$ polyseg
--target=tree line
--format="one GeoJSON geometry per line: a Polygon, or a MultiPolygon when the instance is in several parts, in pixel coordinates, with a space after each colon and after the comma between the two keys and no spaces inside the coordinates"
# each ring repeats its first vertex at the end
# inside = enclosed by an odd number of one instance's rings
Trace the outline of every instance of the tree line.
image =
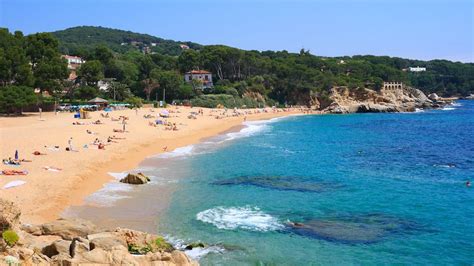
{"type": "MultiPolygon", "coordinates": [[[[44,91],[61,100],[85,100],[100,96],[119,101],[140,97],[149,101],[160,100],[166,91],[166,102],[188,100],[195,104],[207,106],[221,100],[228,106],[243,104],[249,107],[279,104],[308,104],[311,96],[327,98],[332,87],[345,86],[352,89],[368,88],[378,90],[382,87],[384,81],[400,81],[418,88],[427,93],[435,92],[443,96],[464,96],[474,93],[474,64],[454,62],[443,60],[424,61],[382,56],[325,57],[312,55],[309,51],[302,49],[298,54],[285,51],[247,51],[221,45],[198,46],[194,49],[181,50],[178,55],[169,52],[145,54],[138,49],[118,50],[98,42],[95,46],[82,47],[76,55],[82,56],[86,61],[77,71],[76,81],[66,81],[69,74],[66,61],[61,58],[61,42],[50,33],[41,33],[25,36],[20,32],[11,33],[6,29],[0,29],[0,104],[3,112],[36,100],[31,95],[34,88],[44,91]],[[182,76],[185,72],[198,69],[212,71],[215,86],[210,89],[202,90],[198,80],[187,84],[182,76]],[[413,73],[405,70],[413,66],[427,67],[427,72],[413,73]],[[104,92],[98,89],[99,81],[106,81],[109,87],[104,92]],[[217,95],[228,95],[224,97],[213,97],[217,95]],[[12,105],[16,101],[21,101],[12,105]]],[[[68,37],[69,42],[75,38],[68,37]]]]}

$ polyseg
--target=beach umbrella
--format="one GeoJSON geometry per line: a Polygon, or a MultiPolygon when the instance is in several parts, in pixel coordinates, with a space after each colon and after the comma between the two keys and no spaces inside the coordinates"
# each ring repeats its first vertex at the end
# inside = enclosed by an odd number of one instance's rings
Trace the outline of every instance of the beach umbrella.
{"type": "Polygon", "coordinates": [[[162,110],[160,113],[160,115],[164,117],[168,117],[169,115],[169,111],[165,109],[166,110],[162,110]]]}
{"type": "Polygon", "coordinates": [[[19,158],[18,150],[16,150],[15,153],[15,160],[18,160],[19,158]]]}

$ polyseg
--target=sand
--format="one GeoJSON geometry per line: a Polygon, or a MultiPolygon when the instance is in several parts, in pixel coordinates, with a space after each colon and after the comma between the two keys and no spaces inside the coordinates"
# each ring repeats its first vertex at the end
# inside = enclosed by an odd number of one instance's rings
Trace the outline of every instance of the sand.
{"type": "MultiPolygon", "coordinates": [[[[171,117],[165,120],[177,124],[178,131],[165,130],[165,126],[152,127],[148,123],[155,120],[161,109],[142,108],[138,110],[124,110],[109,112],[110,117],[127,116],[126,133],[114,133],[112,129],[122,129],[122,122],[101,117],[101,112],[91,112],[91,119],[74,119],[72,113],[43,113],[41,119],[37,113],[29,113],[21,117],[0,117],[0,158],[14,157],[15,150],[18,150],[20,159],[32,160],[32,162],[25,162],[18,166],[1,165],[0,170],[12,169],[29,171],[27,175],[15,176],[0,175],[0,197],[15,201],[22,208],[22,220],[26,223],[42,223],[57,219],[62,211],[69,206],[82,205],[85,197],[101,188],[104,184],[113,178],[107,172],[120,172],[134,169],[145,157],[163,152],[163,147],[167,147],[169,151],[192,144],[226,131],[242,124],[244,116],[216,119],[215,115],[223,112],[223,110],[203,109],[204,115],[198,115],[196,119],[188,119],[189,112],[197,112],[200,108],[180,107],[171,107],[171,117]],[[123,139],[105,146],[105,150],[99,150],[93,143],[96,138],[107,144],[107,137],[114,135],[123,139]],[[26,181],[22,185],[6,189],[2,188],[7,184],[18,180],[26,181]],[[78,152],[70,152],[65,150],[71,137],[73,148],[78,152]],[[99,125],[90,124],[99,118],[104,124],[99,125]],[[87,125],[72,125],[77,121],[88,123],[87,125]],[[151,119],[143,118],[146,113],[155,117],[151,119]],[[33,155],[34,150],[48,155],[33,155]],[[50,149],[55,146],[59,146],[59,150],[50,149]],[[96,134],[89,134],[85,131],[90,130],[96,134]],[[53,171],[43,168],[52,167],[53,171]],[[63,169],[58,171],[53,168],[63,169]]],[[[267,108],[268,112],[245,115],[248,120],[264,119],[301,113],[298,109],[275,112],[267,108]]]]}

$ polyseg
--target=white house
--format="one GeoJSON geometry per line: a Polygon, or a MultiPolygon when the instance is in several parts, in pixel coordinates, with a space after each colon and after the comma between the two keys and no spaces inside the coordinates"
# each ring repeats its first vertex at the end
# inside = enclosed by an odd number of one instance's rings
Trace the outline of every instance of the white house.
{"type": "Polygon", "coordinates": [[[101,80],[97,82],[97,85],[100,91],[107,91],[110,85],[110,82],[109,82],[105,80],[101,80]]]}
{"type": "Polygon", "coordinates": [[[85,63],[85,59],[84,61],[81,57],[68,55],[62,55],[62,57],[66,59],[68,63],[68,68],[73,69],[77,68],[80,65],[84,63],[85,63]]]}
{"type": "Polygon", "coordinates": [[[204,89],[213,87],[212,77],[212,73],[204,70],[192,70],[192,71],[185,73],[184,77],[186,82],[190,83],[193,80],[199,80],[202,82],[202,86],[204,89]]]}
{"type": "Polygon", "coordinates": [[[67,55],[62,55],[62,58],[66,59],[68,64],[68,66],[67,66],[70,71],[70,74],[68,78],[70,80],[74,80],[78,77],[77,76],[76,70],[86,61],[81,58],[82,57],[67,55]]]}
{"type": "Polygon", "coordinates": [[[422,72],[426,71],[426,68],[425,67],[421,67],[417,66],[418,67],[409,67],[409,71],[412,72],[422,72]]]}

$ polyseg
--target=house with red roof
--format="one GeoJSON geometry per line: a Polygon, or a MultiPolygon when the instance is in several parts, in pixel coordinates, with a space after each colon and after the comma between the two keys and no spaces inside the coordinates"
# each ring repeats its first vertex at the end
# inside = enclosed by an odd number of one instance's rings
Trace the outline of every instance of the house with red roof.
{"type": "Polygon", "coordinates": [[[212,74],[211,72],[203,70],[193,70],[186,73],[185,73],[184,77],[186,82],[191,83],[193,79],[194,80],[198,80],[201,81],[203,90],[204,89],[213,87],[212,74]]]}

